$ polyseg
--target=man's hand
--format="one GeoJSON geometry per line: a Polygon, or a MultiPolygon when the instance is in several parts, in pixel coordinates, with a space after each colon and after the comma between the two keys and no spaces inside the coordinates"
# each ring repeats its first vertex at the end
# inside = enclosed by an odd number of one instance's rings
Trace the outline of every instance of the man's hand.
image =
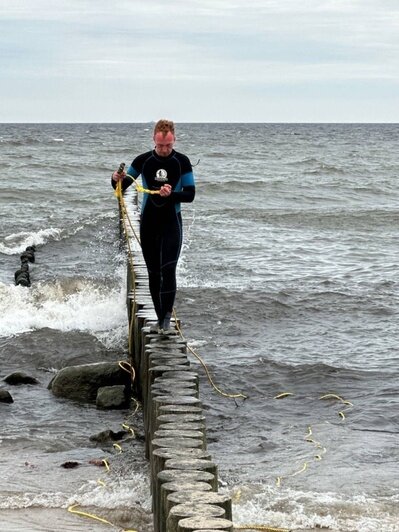
{"type": "Polygon", "coordinates": [[[171,195],[172,189],[171,185],[167,184],[166,184],[161,187],[159,192],[161,197],[167,197],[171,195]]]}
{"type": "Polygon", "coordinates": [[[122,172],[116,171],[112,174],[112,177],[113,181],[117,182],[123,180],[126,176],[126,172],[122,172]]]}

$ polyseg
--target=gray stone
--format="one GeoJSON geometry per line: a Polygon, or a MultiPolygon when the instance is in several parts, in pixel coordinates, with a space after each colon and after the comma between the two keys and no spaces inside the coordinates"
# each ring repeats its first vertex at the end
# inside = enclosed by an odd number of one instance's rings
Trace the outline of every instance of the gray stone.
{"type": "Polygon", "coordinates": [[[21,372],[14,372],[6,377],[4,380],[7,384],[11,385],[30,384],[39,384],[39,381],[35,378],[30,376],[25,373],[21,372]]]}
{"type": "Polygon", "coordinates": [[[130,387],[130,375],[120,367],[117,362],[112,363],[102,362],[100,363],[88,364],[76,366],[72,366],[61,369],[48,385],[48,388],[57,396],[83,402],[96,402],[98,389],[106,386],[123,385],[130,387]]]}
{"type": "Polygon", "coordinates": [[[128,401],[126,391],[126,387],[123,385],[116,385],[112,386],[107,386],[99,388],[97,393],[96,404],[97,408],[104,409],[120,409],[125,407],[128,405],[128,401]]]}
{"type": "Polygon", "coordinates": [[[0,389],[0,402],[7,403],[12,403],[14,402],[12,397],[10,393],[6,390],[4,389],[0,389]]]}

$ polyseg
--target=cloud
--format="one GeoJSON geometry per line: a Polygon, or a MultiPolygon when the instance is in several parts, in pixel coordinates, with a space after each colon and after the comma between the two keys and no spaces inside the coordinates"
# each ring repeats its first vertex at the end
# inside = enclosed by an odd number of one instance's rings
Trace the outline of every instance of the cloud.
{"type": "MultiPolygon", "coordinates": [[[[12,86],[34,84],[39,87],[42,79],[42,92],[52,104],[51,109],[57,109],[57,99],[69,99],[62,88],[69,87],[70,94],[79,94],[85,85],[99,88],[84,109],[98,110],[98,120],[113,92],[121,91],[121,83],[142,100],[144,108],[157,98],[161,87],[171,87],[179,92],[180,100],[175,103],[188,110],[194,96],[196,102],[202,102],[203,95],[225,93],[225,114],[227,118],[241,106],[243,114],[248,107],[248,96],[263,90],[270,96],[273,90],[288,94],[293,89],[307,83],[313,95],[321,91],[320,101],[331,96],[329,87],[345,86],[359,92],[358,81],[378,92],[377,84],[397,86],[399,82],[399,6],[392,0],[310,0],[306,2],[266,0],[176,0],[171,4],[161,0],[119,0],[114,2],[85,0],[0,0],[0,46],[1,50],[0,93],[2,100],[13,98],[16,108],[7,107],[7,117],[18,112],[23,96],[15,100],[12,86]]],[[[274,92],[276,102],[280,93],[274,92]]],[[[0,114],[0,120],[7,118],[0,114]]]]}

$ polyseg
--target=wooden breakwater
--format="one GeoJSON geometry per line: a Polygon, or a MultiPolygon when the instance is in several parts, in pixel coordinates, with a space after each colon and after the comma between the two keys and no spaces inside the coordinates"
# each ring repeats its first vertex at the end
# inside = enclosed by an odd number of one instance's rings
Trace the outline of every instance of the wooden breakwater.
{"type": "Polygon", "coordinates": [[[146,455],[150,462],[152,506],[155,532],[233,531],[231,499],[226,495],[218,493],[218,469],[207,449],[206,422],[200,398],[198,374],[191,368],[187,355],[187,343],[177,332],[166,335],[151,332],[149,328],[157,322],[149,292],[147,272],[138,238],[140,217],[136,191],[128,190],[120,204],[120,229],[128,250],[127,287],[127,309],[129,325],[129,354],[135,373],[135,392],[143,405],[146,455]]]}

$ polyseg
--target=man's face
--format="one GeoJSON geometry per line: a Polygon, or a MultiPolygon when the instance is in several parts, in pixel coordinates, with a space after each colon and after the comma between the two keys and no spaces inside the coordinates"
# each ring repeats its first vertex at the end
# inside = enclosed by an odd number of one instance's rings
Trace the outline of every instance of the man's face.
{"type": "Polygon", "coordinates": [[[162,132],[158,132],[154,135],[153,139],[155,143],[155,151],[158,155],[162,157],[166,157],[171,154],[175,140],[175,136],[169,131],[165,136],[162,132]]]}

